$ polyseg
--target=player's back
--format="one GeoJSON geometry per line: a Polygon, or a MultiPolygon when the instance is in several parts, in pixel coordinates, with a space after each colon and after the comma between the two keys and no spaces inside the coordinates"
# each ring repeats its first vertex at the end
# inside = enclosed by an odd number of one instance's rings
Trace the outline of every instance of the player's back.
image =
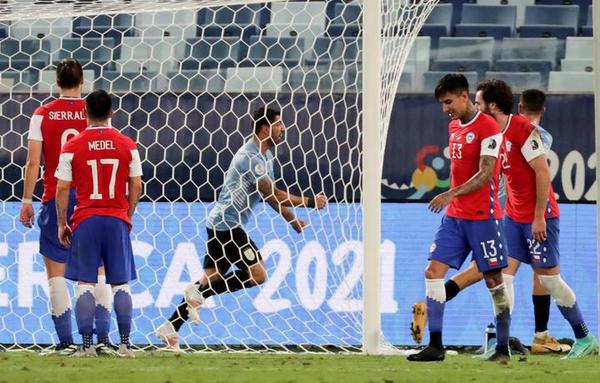
{"type": "Polygon", "coordinates": [[[62,146],[70,139],[85,129],[87,123],[85,109],[85,100],[81,98],[61,97],[36,109],[31,119],[28,139],[42,141],[42,152],[44,159],[44,168],[43,181],[44,189],[42,201],[46,202],[54,198],[56,191],[56,179],[54,175],[58,162],[62,146]]]}
{"type": "MultiPolygon", "coordinates": [[[[473,177],[479,170],[479,164],[482,154],[498,158],[502,142],[502,134],[495,120],[491,117],[478,111],[469,123],[462,124],[459,119],[451,121],[449,125],[449,151],[451,163],[451,187],[453,188],[463,184],[473,177]]],[[[479,189],[467,194],[455,197],[447,208],[446,215],[456,218],[475,220],[487,219],[491,217],[502,218],[502,213],[497,195],[499,182],[500,166],[497,158],[494,167],[490,181],[483,184],[479,189]]]]}
{"type": "MultiPolygon", "coordinates": [[[[506,182],[507,193],[506,214],[518,223],[529,223],[533,222],[536,200],[536,174],[529,162],[546,152],[539,131],[525,117],[512,114],[504,132],[504,154],[506,158],[502,163],[502,169],[506,182]]],[[[546,214],[546,218],[558,217],[559,213],[552,186],[550,185],[546,214]]]]}
{"type": "Polygon", "coordinates": [[[72,218],[73,228],[90,216],[96,215],[111,216],[119,218],[131,225],[128,213],[129,203],[126,194],[126,190],[133,162],[139,164],[139,156],[134,141],[110,127],[89,127],[84,131],[65,145],[61,156],[72,156],[71,162],[72,170],[72,185],[76,188],[77,196],[77,206],[72,218]]]}

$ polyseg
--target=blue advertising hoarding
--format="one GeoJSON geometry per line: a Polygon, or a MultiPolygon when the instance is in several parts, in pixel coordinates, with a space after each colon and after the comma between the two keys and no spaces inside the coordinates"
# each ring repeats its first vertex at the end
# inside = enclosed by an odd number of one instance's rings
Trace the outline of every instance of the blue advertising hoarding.
{"type": "MultiPolygon", "coordinates": [[[[322,211],[297,210],[298,215],[310,223],[305,233],[298,235],[270,210],[261,206],[247,229],[260,248],[269,270],[269,280],[261,287],[212,299],[201,312],[202,324],[198,326],[184,325],[181,334],[183,340],[191,344],[360,344],[362,247],[360,241],[360,210],[357,204],[332,204],[322,211]]],[[[203,203],[141,203],[134,223],[133,238],[139,279],[131,287],[135,299],[133,343],[157,342],[152,333],[154,328],[164,321],[181,298],[182,287],[200,275],[205,243],[204,218],[211,205],[203,203]]],[[[424,298],[423,270],[427,261],[427,253],[441,216],[428,212],[425,204],[384,203],[382,207],[382,327],[386,339],[393,344],[412,344],[408,331],[413,303],[424,298]]],[[[52,343],[54,330],[48,312],[47,289],[41,256],[37,252],[38,231],[23,229],[17,219],[20,203],[3,202],[0,208],[0,343],[52,343]]],[[[561,266],[564,279],[573,287],[589,328],[597,332],[597,269],[595,205],[561,205],[561,266]]],[[[480,344],[485,326],[493,319],[491,301],[484,285],[480,283],[463,292],[446,306],[445,325],[445,343],[450,344],[480,344]]],[[[525,265],[515,280],[516,303],[511,332],[528,342],[534,329],[531,295],[531,272],[525,265]]],[[[569,327],[554,306],[551,311],[550,332],[559,337],[572,335],[569,327]]]]}

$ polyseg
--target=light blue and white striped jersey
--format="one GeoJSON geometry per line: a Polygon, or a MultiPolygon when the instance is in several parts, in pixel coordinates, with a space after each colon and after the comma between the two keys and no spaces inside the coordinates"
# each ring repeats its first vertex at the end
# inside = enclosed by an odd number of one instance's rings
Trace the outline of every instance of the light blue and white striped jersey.
{"type": "Polygon", "coordinates": [[[212,230],[223,231],[245,226],[252,212],[253,207],[262,199],[258,187],[258,181],[263,177],[267,176],[274,180],[273,163],[273,155],[269,149],[265,154],[260,153],[259,146],[251,139],[244,144],[235,154],[225,175],[224,184],[214,208],[209,213],[207,219],[207,227],[212,230]]]}

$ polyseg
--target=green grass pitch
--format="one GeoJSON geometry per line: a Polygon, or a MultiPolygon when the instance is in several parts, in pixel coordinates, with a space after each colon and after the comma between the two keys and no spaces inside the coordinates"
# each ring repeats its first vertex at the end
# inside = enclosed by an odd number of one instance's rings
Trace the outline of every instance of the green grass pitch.
{"type": "Polygon", "coordinates": [[[512,382],[600,382],[600,358],[595,356],[573,361],[561,361],[558,356],[530,356],[525,362],[516,357],[507,365],[472,360],[470,355],[448,356],[443,363],[410,363],[402,356],[323,355],[281,354],[256,354],[222,353],[177,355],[165,353],[138,353],[135,359],[89,358],[81,359],[51,356],[41,356],[31,353],[1,352],[0,357],[0,383],[17,383],[21,382],[42,383],[46,382],[107,383],[135,383],[158,382],[162,383],[231,382],[379,382],[383,383],[402,382],[484,382],[489,383],[512,382]]]}

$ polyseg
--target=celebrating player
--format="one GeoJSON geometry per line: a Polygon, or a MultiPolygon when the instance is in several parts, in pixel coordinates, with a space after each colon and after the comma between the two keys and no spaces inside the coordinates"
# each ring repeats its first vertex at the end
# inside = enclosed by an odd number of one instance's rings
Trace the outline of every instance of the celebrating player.
{"type": "Polygon", "coordinates": [[[439,361],[445,358],[442,337],[442,330],[445,299],[444,278],[449,268],[459,268],[471,251],[478,267],[483,274],[492,298],[496,317],[498,345],[488,360],[495,361],[506,361],[510,359],[508,347],[510,316],[507,294],[501,271],[507,264],[501,223],[502,213],[497,196],[500,167],[499,155],[502,142],[502,134],[494,119],[478,111],[469,98],[468,83],[462,74],[450,74],[443,77],[436,86],[435,96],[442,104],[443,111],[449,114],[452,120],[449,125],[449,144],[451,163],[451,186],[449,190],[436,196],[429,204],[429,210],[439,212],[448,207],[430,249],[429,262],[425,270],[427,306],[429,321],[430,343],[424,350],[407,358],[411,361],[439,361]]]}
{"type": "MultiPolygon", "coordinates": [[[[56,237],[57,228],[55,202],[56,180],[54,173],[57,166],[62,145],[86,127],[85,102],[81,97],[82,86],[84,81],[82,67],[76,59],[66,59],[58,64],[56,71],[56,80],[60,90],[60,97],[53,101],[36,109],[31,119],[28,136],[28,153],[25,171],[24,187],[20,217],[21,223],[27,227],[33,227],[34,211],[32,205],[32,196],[38,177],[42,155],[44,160],[43,188],[42,205],[38,219],[40,230],[39,249],[44,258],[48,281],[52,317],[59,340],[59,344],[43,352],[70,355],[77,351],[77,347],[73,345],[71,318],[70,297],[64,276],[65,264],[69,250],[61,246],[56,237]]],[[[110,287],[104,283],[104,275],[100,275],[95,290],[96,300],[96,329],[101,351],[108,345],[111,300],[110,287]]],[[[71,216],[75,201],[75,192],[70,193],[67,214],[71,216]]],[[[99,273],[105,274],[102,268],[99,273]]]]}
{"type": "Polygon", "coordinates": [[[189,317],[197,324],[200,320],[198,311],[207,297],[228,292],[232,292],[262,284],[267,276],[265,266],[255,243],[249,238],[244,229],[255,205],[263,198],[288,222],[297,233],[301,233],[306,225],[304,221],[297,219],[291,207],[309,207],[320,209],[326,206],[326,198],[322,195],[311,198],[292,195],[276,187],[274,181],[272,149],[283,139],[285,128],[278,110],[260,108],[253,113],[254,135],[235,154],[225,176],[225,181],[215,206],[207,216],[207,253],[204,259],[204,274],[198,282],[188,285],[184,293],[184,299],[173,313],[169,320],[156,329],[156,335],[167,344],[168,349],[179,350],[177,331],[189,317]],[[228,271],[233,266],[237,267],[236,271],[228,271]]]}
{"type": "MultiPolygon", "coordinates": [[[[535,332],[531,348],[531,353],[566,352],[572,348],[568,345],[560,343],[548,333],[548,326],[550,307],[550,296],[540,283],[537,274],[533,272],[533,292],[532,299],[534,308],[535,332]]],[[[533,124],[537,129],[546,151],[550,150],[553,140],[551,134],[540,126],[540,122],[545,110],[545,94],[539,89],[527,89],[521,95],[519,106],[519,113],[533,124]]],[[[445,283],[446,301],[450,301],[461,291],[467,287],[483,279],[483,275],[478,271],[475,262],[471,262],[468,268],[454,275],[445,283]]],[[[413,307],[414,316],[411,331],[414,338],[419,344],[422,338],[422,333],[426,319],[425,302],[417,302],[413,307]]],[[[509,274],[504,276],[507,283],[507,288],[512,288],[512,278],[509,274]]],[[[501,188],[499,195],[506,192],[501,188]]]]}
{"type": "Polygon", "coordinates": [[[559,259],[559,212],[550,180],[550,175],[544,147],[538,130],[525,117],[511,114],[513,103],[513,95],[510,87],[502,80],[489,80],[478,85],[476,96],[476,104],[481,111],[492,116],[504,130],[504,151],[502,161],[503,173],[506,181],[507,197],[504,224],[508,248],[509,265],[504,271],[511,310],[514,303],[513,280],[521,262],[530,264],[538,277],[541,285],[555,300],[560,312],[573,328],[576,341],[566,359],[573,359],[585,356],[597,351],[598,344],[594,336],[589,333],[578,306],[574,292],[560,276],[559,259]]]}
{"type": "Polygon", "coordinates": [[[70,246],[72,250],[68,257],[65,278],[77,281],[75,314],[79,332],[83,338],[83,346],[76,356],[95,356],[96,352],[92,345],[93,323],[95,312],[95,285],[97,281],[99,264],[104,264],[107,282],[112,286],[116,316],[121,340],[117,355],[128,357],[133,356],[129,341],[132,310],[132,302],[128,282],[136,278],[135,267],[129,234],[131,222],[141,191],[141,180],[142,170],[139,154],[133,141],[110,127],[108,123],[111,113],[111,98],[104,90],[97,90],[86,97],[86,107],[88,126],[84,131],[65,144],[62,149],[56,175],[58,179],[56,201],[58,224],[58,239],[63,246],[70,246]],[[67,207],[71,183],[76,191],[77,204],[69,225],[67,221],[67,207]]]}

